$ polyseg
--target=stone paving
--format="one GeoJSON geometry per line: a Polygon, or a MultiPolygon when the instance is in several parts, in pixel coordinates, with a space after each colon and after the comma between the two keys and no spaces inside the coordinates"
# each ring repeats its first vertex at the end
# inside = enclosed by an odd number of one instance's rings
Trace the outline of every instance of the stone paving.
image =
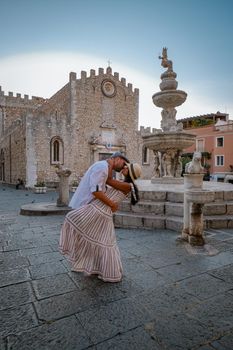
{"type": "Polygon", "coordinates": [[[33,350],[51,349],[66,350],[93,349],[98,350],[112,349],[123,350],[163,350],[168,349],[233,350],[233,229],[209,230],[205,232],[207,244],[201,248],[194,248],[177,240],[177,233],[169,230],[156,230],[146,231],[134,229],[129,230],[121,229],[116,230],[124,268],[124,277],[122,282],[114,284],[102,282],[95,277],[85,277],[81,274],[70,271],[69,263],[58,251],[59,233],[65,215],[51,216],[20,216],[19,211],[21,205],[34,202],[56,201],[57,193],[37,194],[0,185],[0,350],[33,350]]]}

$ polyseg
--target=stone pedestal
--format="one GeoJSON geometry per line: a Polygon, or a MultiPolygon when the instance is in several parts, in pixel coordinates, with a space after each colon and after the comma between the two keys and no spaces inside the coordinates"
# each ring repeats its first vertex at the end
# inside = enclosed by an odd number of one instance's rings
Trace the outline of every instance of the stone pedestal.
{"type": "Polygon", "coordinates": [[[203,208],[204,204],[198,203],[192,203],[190,207],[190,216],[189,235],[189,243],[192,245],[196,245],[201,246],[205,244],[204,238],[203,235],[203,208]]]}
{"type": "Polygon", "coordinates": [[[202,187],[203,183],[203,174],[184,174],[184,223],[182,232],[181,237],[183,240],[187,241],[192,245],[196,245],[201,246],[205,244],[203,233],[203,210],[204,204],[210,202],[214,201],[215,193],[210,191],[205,190],[204,191],[202,187]]]}
{"type": "Polygon", "coordinates": [[[60,165],[56,171],[57,176],[58,175],[60,181],[59,182],[59,196],[57,200],[57,206],[59,207],[68,206],[69,202],[69,176],[71,175],[71,171],[67,169],[63,169],[60,165]]]}
{"type": "Polygon", "coordinates": [[[184,174],[184,190],[186,191],[190,189],[202,189],[203,183],[203,178],[204,174],[197,174],[193,173],[195,174],[184,174]]]}

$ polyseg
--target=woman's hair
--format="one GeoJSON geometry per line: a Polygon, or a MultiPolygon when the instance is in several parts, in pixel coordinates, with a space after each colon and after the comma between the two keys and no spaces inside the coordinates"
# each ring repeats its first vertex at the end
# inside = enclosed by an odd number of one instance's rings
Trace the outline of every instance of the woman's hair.
{"type": "Polygon", "coordinates": [[[139,196],[139,192],[138,188],[134,182],[132,180],[129,174],[128,173],[126,177],[125,175],[125,182],[130,183],[131,185],[131,204],[134,205],[140,200],[139,196]]]}

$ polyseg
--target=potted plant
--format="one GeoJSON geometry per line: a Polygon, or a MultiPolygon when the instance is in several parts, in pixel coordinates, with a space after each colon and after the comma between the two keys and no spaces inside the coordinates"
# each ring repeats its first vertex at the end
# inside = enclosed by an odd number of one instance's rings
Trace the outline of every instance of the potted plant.
{"type": "Polygon", "coordinates": [[[43,181],[38,181],[34,186],[34,192],[37,193],[46,193],[47,187],[46,189],[45,182],[43,181]]]}

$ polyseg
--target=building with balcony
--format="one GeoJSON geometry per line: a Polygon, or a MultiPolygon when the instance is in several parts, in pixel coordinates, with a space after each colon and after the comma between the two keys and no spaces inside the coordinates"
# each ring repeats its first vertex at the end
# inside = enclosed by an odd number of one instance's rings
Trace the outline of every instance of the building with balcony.
{"type": "Polygon", "coordinates": [[[210,174],[211,178],[223,182],[227,175],[233,175],[233,120],[229,120],[229,114],[217,112],[188,118],[180,119],[183,124],[184,130],[188,132],[196,135],[196,143],[183,152],[187,154],[193,153],[195,150],[202,152],[203,158],[203,162],[207,172],[210,174]]]}

